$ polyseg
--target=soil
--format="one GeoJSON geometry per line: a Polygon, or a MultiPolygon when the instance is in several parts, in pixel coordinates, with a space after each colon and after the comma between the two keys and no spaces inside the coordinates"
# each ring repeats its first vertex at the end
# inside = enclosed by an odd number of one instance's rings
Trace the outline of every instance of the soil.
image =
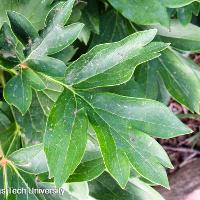
{"type": "Polygon", "coordinates": [[[161,187],[157,187],[156,189],[161,193],[166,200],[200,200],[200,194],[199,196],[200,190],[200,172],[199,168],[200,164],[200,159],[196,159],[196,160],[190,163],[189,163],[177,171],[177,172],[170,175],[169,176],[170,187],[171,189],[170,191],[161,187]]]}

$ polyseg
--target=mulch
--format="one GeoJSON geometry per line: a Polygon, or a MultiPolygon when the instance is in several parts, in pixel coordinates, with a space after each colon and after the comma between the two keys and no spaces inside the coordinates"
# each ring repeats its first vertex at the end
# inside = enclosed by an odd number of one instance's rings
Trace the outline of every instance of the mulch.
{"type": "MultiPolygon", "coordinates": [[[[198,157],[200,157],[200,134],[198,134],[200,131],[200,118],[196,118],[185,117],[181,118],[181,121],[193,130],[193,133],[187,135],[181,136],[175,138],[167,139],[158,139],[158,141],[164,148],[167,152],[174,166],[174,170],[169,170],[169,173],[175,172],[177,170],[188,163],[192,161],[198,157]]],[[[184,114],[184,115],[193,114],[174,100],[170,100],[169,104],[169,108],[178,116],[184,114]]]]}

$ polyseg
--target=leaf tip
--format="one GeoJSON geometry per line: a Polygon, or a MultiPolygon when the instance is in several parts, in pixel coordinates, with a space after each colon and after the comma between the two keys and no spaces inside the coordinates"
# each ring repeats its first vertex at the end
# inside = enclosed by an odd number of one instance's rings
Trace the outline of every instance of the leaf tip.
{"type": "Polygon", "coordinates": [[[168,190],[170,190],[170,187],[168,179],[166,179],[166,180],[164,183],[160,184],[160,185],[168,190]]]}
{"type": "Polygon", "coordinates": [[[18,13],[14,11],[8,10],[6,13],[10,21],[11,20],[14,18],[15,18],[16,14],[18,14],[18,13]]]}
{"type": "Polygon", "coordinates": [[[166,45],[170,46],[171,45],[170,41],[169,43],[166,43],[166,45]]]}
{"type": "Polygon", "coordinates": [[[155,36],[157,33],[159,31],[155,28],[147,30],[155,36]]]}
{"type": "Polygon", "coordinates": [[[85,25],[84,23],[78,23],[78,26],[80,30],[81,31],[85,25]]]}
{"type": "Polygon", "coordinates": [[[9,10],[6,12],[6,13],[8,17],[11,15],[12,15],[13,11],[9,10]]]}
{"type": "Polygon", "coordinates": [[[170,162],[167,167],[167,168],[172,169],[174,169],[174,167],[171,162],[170,162]]]}
{"type": "Polygon", "coordinates": [[[186,134],[190,134],[193,133],[193,130],[187,126],[185,124],[185,128],[186,134]]]}

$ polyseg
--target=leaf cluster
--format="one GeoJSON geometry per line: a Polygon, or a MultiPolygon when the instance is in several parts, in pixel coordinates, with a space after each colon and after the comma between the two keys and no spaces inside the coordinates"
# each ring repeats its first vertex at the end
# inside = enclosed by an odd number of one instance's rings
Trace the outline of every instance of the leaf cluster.
{"type": "Polygon", "coordinates": [[[126,1],[118,0],[99,1],[95,0],[82,1],[24,0],[14,2],[0,0],[0,26],[0,93],[2,93],[0,101],[0,188],[4,188],[4,194],[0,194],[5,200],[18,199],[44,200],[49,199],[96,199],[109,200],[113,199],[158,200],[164,200],[151,186],[160,185],[169,189],[169,185],[165,168],[173,168],[168,155],[155,138],[170,138],[191,133],[190,129],[181,122],[167,107],[168,100],[172,97],[192,112],[199,114],[200,90],[200,68],[186,56],[185,52],[200,52],[199,25],[194,23],[199,13],[199,1],[189,0],[146,0],[142,1],[130,0],[126,1]],[[8,188],[43,189],[55,189],[61,187],[65,190],[64,195],[31,193],[27,194],[11,194],[8,188]]]}

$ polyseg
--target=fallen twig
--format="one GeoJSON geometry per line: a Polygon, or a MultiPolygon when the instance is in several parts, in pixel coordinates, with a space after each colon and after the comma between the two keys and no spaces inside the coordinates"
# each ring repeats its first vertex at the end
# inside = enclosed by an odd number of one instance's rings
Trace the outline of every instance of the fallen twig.
{"type": "Polygon", "coordinates": [[[167,150],[181,152],[190,153],[194,153],[200,155],[200,151],[192,149],[187,148],[183,148],[179,147],[175,148],[176,147],[163,146],[164,149],[167,150]]]}

